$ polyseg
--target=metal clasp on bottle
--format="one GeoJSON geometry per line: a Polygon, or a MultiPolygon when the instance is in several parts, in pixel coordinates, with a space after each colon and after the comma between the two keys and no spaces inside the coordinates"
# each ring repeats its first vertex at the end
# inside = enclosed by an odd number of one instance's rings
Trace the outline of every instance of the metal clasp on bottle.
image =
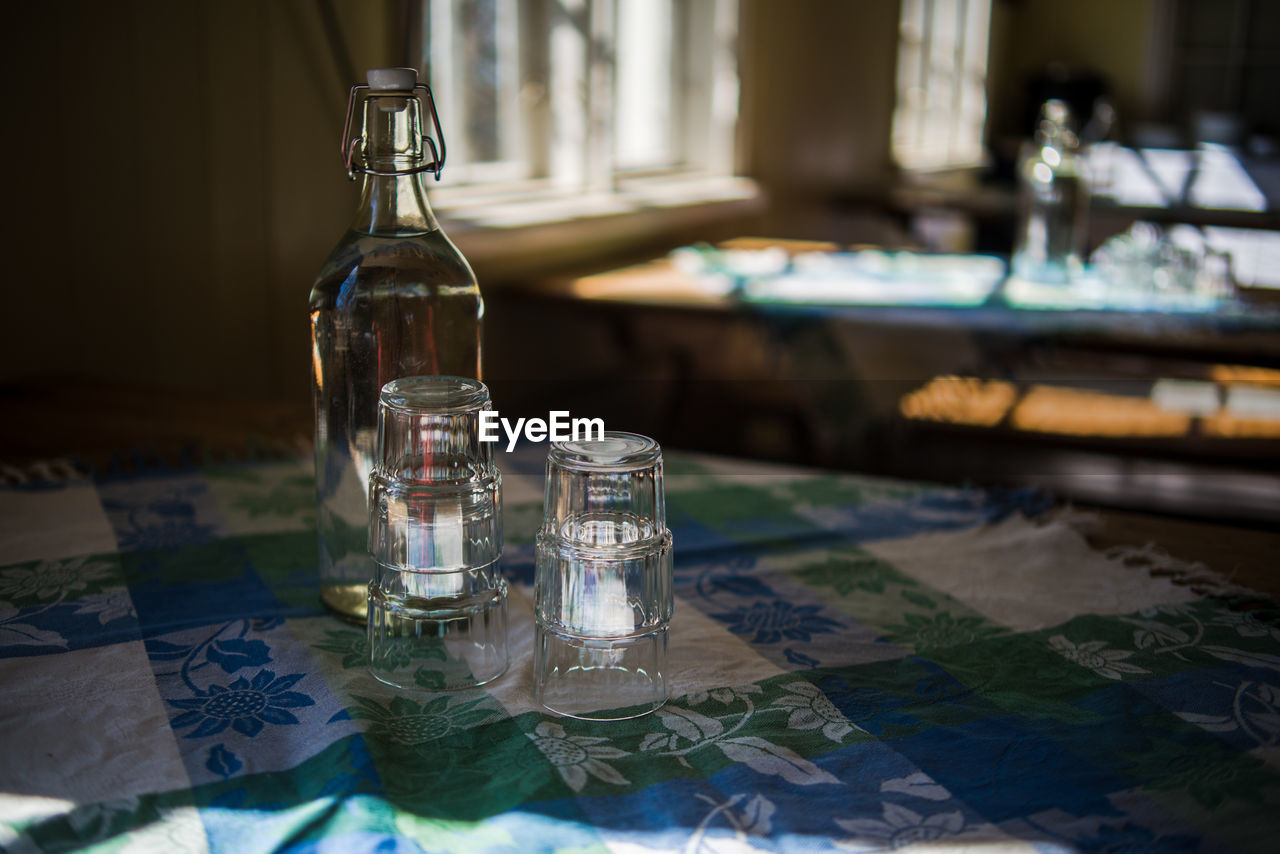
{"type": "Polygon", "coordinates": [[[362,137],[351,139],[352,121],[357,101],[364,99],[370,87],[366,85],[355,85],[351,88],[348,101],[341,145],[341,152],[349,179],[354,180],[357,173],[386,177],[410,175],[422,172],[432,172],[438,182],[445,161],[446,147],[442,130],[431,90],[426,84],[418,83],[410,92],[379,92],[379,95],[400,95],[414,98],[417,90],[423,90],[436,137],[424,135],[422,139],[431,152],[431,158],[427,163],[412,168],[386,171],[367,168],[362,164],[362,137]]]}

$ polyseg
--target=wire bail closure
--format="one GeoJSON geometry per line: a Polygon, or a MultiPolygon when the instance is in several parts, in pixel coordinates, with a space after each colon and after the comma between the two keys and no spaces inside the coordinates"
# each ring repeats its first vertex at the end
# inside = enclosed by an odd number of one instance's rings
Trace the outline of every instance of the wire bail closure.
{"type": "Polygon", "coordinates": [[[341,152],[349,180],[354,180],[357,173],[386,177],[402,176],[431,171],[438,182],[445,161],[446,145],[431,89],[426,84],[418,83],[408,92],[379,92],[378,95],[399,95],[413,98],[418,90],[422,90],[425,95],[435,133],[435,139],[424,134],[422,139],[431,152],[431,160],[422,165],[407,169],[385,171],[366,168],[362,163],[362,138],[351,139],[352,121],[357,101],[366,98],[370,87],[362,84],[352,86],[348,101],[341,145],[341,152]]]}

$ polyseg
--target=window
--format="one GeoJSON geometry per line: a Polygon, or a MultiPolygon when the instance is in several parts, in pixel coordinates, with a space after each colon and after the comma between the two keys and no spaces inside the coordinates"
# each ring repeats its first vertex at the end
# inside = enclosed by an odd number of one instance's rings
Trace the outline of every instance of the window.
{"type": "Polygon", "coordinates": [[[978,165],[983,159],[983,135],[986,112],[985,83],[991,6],[989,0],[903,0],[900,22],[896,107],[893,120],[892,147],[896,161],[906,169],[939,169],[978,165]]]}
{"type": "Polygon", "coordinates": [[[553,207],[567,199],[593,199],[602,213],[618,207],[629,193],[660,192],[692,179],[725,178],[732,174],[738,95],[736,56],[737,0],[423,0],[412,7],[413,50],[423,76],[432,85],[448,147],[445,184],[435,194],[446,206],[484,201],[491,215],[500,221],[502,200],[537,197],[545,211],[512,210],[511,216],[555,219],[553,207]]]}
{"type": "Polygon", "coordinates": [[[448,146],[447,163],[454,179],[477,181],[522,178],[527,169],[520,115],[520,101],[523,87],[516,0],[447,0],[422,5],[420,23],[422,35],[419,54],[420,77],[431,85],[448,146]]]}

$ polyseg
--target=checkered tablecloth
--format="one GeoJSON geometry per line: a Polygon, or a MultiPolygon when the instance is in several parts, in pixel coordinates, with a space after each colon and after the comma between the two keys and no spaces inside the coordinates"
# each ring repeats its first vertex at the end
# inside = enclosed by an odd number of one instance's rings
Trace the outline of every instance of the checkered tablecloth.
{"type": "Polygon", "coordinates": [[[550,851],[571,852],[884,851],[912,844],[1037,851],[1276,850],[1280,719],[1280,630],[1274,601],[1232,593],[1204,594],[1148,571],[1159,556],[1100,554],[1063,518],[1029,520],[1047,508],[1044,498],[768,468],[668,453],[668,517],[675,539],[676,612],[671,638],[672,701],[654,715],[624,722],[586,723],[540,713],[531,702],[532,536],[541,516],[540,455],[505,457],[506,571],[512,581],[511,671],[486,690],[435,694],[396,693],[365,673],[363,632],[323,613],[316,597],[314,504],[309,462],[290,460],[88,477],[13,477],[0,491],[0,848],[7,851],[550,851]]]}

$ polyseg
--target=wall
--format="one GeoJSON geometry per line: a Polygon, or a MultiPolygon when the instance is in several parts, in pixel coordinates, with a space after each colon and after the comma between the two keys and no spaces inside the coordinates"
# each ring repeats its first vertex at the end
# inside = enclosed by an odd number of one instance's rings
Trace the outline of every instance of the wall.
{"type": "MultiPolygon", "coordinates": [[[[11,246],[0,318],[0,384],[63,377],[172,387],[251,398],[308,398],[306,300],[313,276],[349,219],[357,198],[339,163],[337,145],[349,79],[336,68],[316,0],[125,0],[109,3],[82,1],[17,4],[6,10],[10,43],[0,63],[14,91],[1,147],[10,172],[6,224],[11,246]]],[[[832,195],[876,191],[893,177],[888,148],[898,13],[898,0],[742,0],[743,168],[761,181],[773,202],[770,215],[754,226],[762,232],[827,237],[832,195]]],[[[393,26],[404,6],[396,0],[333,0],[354,69],[395,63],[393,26]]],[[[708,236],[711,231],[689,227],[677,243],[708,236]]],[[[866,234],[845,232],[843,240],[869,239],[866,234]]]]}
{"type": "MultiPolygon", "coordinates": [[[[788,0],[741,0],[742,139],[745,170],[763,184],[773,204],[763,229],[788,236],[815,236],[831,218],[829,203],[833,196],[873,196],[887,188],[895,175],[890,149],[899,13],[899,0],[788,0]]],[[[859,235],[841,234],[836,239],[857,240],[859,235]]]]}
{"type": "MultiPolygon", "coordinates": [[[[4,79],[13,86],[3,152],[11,174],[6,215],[10,247],[0,345],[0,381],[67,376],[183,387],[248,397],[307,396],[307,296],[314,272],[344,229],[356,199],[336,155],[347,89],[331,57],[317,4],[306,0],[209,0],[187,3],[134,0],[127,2],[26,3],[6,9],[9,43],[3,59],[4,79]]],[[[340,0],[334,6],[356,68],[390,60],[389,3],[340,0]]]]}
{"type": "Polygon", "coordinates": [[[1052,61],[1100,72],[1110,80],[1119,116],[1126,124],[1160,117],[1162,90],[1160,28],[1167,0],[994,0],[992,11],[988,96],[988,137],[1018,134],[1029,79],[1052,61]]]}

